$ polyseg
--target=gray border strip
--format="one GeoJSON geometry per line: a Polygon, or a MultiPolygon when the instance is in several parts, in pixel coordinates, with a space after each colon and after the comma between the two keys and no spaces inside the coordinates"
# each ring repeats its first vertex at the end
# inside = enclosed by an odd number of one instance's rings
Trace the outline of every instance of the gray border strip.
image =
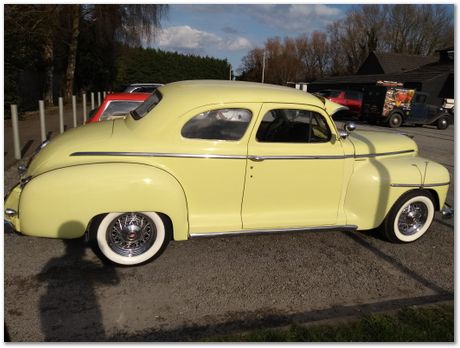
{"type": "Polygon", "coordinates": [[[331,225],[329,226],[303,227],[295,228],[264,229],[257,230],[245,230],[237,231],[205,233],[194,233],[190,234],[190,238],[204,238],[226,236],[254,235],[261,234],[269,234],[277,232],[295,232],[310,231],[331,230],[348,231],[352,231],[357,230],[358,226],[354,225],[331,225]]]}
{"type": "Polygon", "coordinates": [[[350,155],[329,155],[289,156],[258,156],[252,155],[248,156],[244,155],[232,155],[196,154],[174,153],[135,152],[105,152],[101,151],[81,152],[74,152],[69,156],[124,156],[147,157],[160,157],[183,158],[197,158],[220,159],[247,159],[259,161],[268,160],[278,160],[319,159],[335,159],[358,158],[371,158],[381,156],[401,154],[414,152],[416,150],[403,150],[401,151],[388,152],[372,154],[350,155]]]}

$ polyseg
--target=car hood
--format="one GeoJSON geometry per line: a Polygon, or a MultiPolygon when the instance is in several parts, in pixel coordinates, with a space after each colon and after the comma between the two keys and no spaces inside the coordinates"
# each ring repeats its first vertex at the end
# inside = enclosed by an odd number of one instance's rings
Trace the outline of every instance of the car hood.
{"type": "Polygon", "coordinates": [[[113,132],[114,121],[102,121],[104,122],[91,123],[75,128],[69,130],[64,133],[59,135],[51,140],[32,160],[25,175],[27,176],[31,175],[34,176],[47,171],[58,168],[75,164],[80,159],[69,156],[75,152],[93,151],[100,148],[106,144],[113,132]]]}
{"type": "Polygon", "coordinates": [[[324,107],[327,112],[331,117],[336,113],[340,111],[350,110],[349,109],[348,107],[347,107],[332,101],[326,98],[322,98],[324,99],[324,107]]]}
{"type": "Polygon", "coordinates": [[[416,152],[418,151],[417,144],[410,138],[402,133],[398,133],[377,131],[355,131],[350,133],[348,138],[353,144],[355,151],[355,155],[370,155],[390,153],[401,153],[416,152]]]}

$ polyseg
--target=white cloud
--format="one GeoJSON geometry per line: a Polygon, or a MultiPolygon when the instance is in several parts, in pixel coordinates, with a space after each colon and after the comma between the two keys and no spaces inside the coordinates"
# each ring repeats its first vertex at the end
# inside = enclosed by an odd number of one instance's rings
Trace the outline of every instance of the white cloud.
{"type": "Polygon", "coordinates": [[[297,33],[302,32],[309,32],[313,30],[324,29],[324,26],[337,19],[342,15],[342,11],[337,8],[321,4],[303,4],[281,5],[269,4],[267,5],[248,5],[248,9],[253,16],[259,21],[276,28],[297,33]]]}
{"type": "Polygon", "coordinates": [[[251,42],[247,39],[243,37],[228,37],[224,38],[212,33],[196,29],[186,25],[184,26],[175,26],[162,29],[158,36],[157,44],[160,48],[173,49],[180,51],[192,51],[196,52],[203,51],[204,54],[208,48],[215,47],[220,50],[225,51],[235,51],[252,48],[251,42]]]}
{"type": "Polygon", "coordinates": [[[157,43],[160,47],[171,48],[177,48],[193,49],[205,47],[207,45],[213,45],[217,44],[222,40],[218,36],[212,33],[207,32],[198,30],[186,25],[187,26],[179,26],[167,28],[163,29],[159,34],[157,43]]]}
{"type": "Polygon", "coordinates": [[[247,39],[243,37],[237,37],[235,38],[229,39],[225,41],[225,46],[221,47],[228,49],[226,50],[235,51],[247,49],[250,49],[252,46],[251,42],[247,39]]]}

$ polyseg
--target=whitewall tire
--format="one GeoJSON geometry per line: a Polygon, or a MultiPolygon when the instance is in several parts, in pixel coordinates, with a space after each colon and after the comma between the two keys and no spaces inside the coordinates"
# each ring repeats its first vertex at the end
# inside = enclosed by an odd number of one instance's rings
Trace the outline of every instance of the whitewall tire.
{"type": "Polygon", "coordinates": [[[100,223],[97,229],[96,238],[97,245],[101,253],[108,259],[116,264],[125,265],[135,265],[140,264],[152,259],[153,257],[161,252],[169,241],[169,233],[161,216],[154,212],[128,212],[124,213],[110,213],[105,216],[100,223]]]}
{"type": "Polygon", "coordinates": [[[395,204],[388,214],[383,224],[384,232],[386,238],[393,242],[407,243],[412,242],[422,237],[429,228],[434,218],[435,208],[431,194],[429,192],[416,190],[409,192],[402,196],[395,204]]]}

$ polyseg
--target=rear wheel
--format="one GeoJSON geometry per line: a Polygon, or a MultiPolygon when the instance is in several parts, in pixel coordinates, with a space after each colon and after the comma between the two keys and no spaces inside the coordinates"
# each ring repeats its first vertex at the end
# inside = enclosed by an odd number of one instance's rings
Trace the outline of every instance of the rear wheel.
{"type": "Polygon", "coordinates": [[[97,245],[101,253],[108,259],[114,263],[122,265],[137,265],[151,260],[165,249],[170,239],[170,232],[161,216],[154,212],[127,212],[125,213],[109,213],[102,219],[97,229],[96,236],[97,245]]]}
{"type": "Polygon", "coordinates": [[[448,128],[449,124],[448,119],[447,117],[442,117],[437,120],[436,125],[438,129],[443,130],[447,128],[448,128]]]}
{"type": "Polygon", "coordinates": [[[415,241],[421,237],[428,229],[433,221],[435,209],[432,195],[425,191],[418,190],[412,191],[405,194],[397,201],[388,214],[382,225],[383,232],[386,239],[392,242],[406,243],[415,241]]]}
{"type": "Polygon", "coordinates": [[[390,128],[395,128],[400,127],[403,121],[403,120],[402,116],[398,113],[393,113],[390,117],[389,122],[388,120],[390,128]]]}

